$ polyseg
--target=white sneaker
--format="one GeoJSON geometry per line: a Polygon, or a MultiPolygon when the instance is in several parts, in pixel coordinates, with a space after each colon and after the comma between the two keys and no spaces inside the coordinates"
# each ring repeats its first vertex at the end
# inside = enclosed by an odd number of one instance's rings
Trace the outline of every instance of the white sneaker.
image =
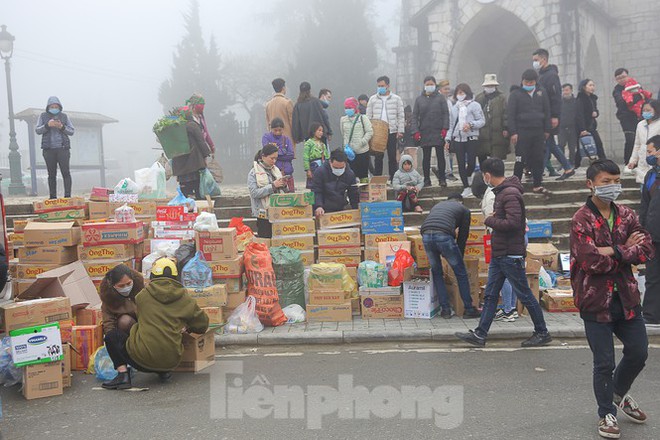
{"type": "Polygon", "coordinates": [[[472,175],[468,177],[468,184],[471,188],[471,186],[473,182],[473,177],[472,175]]]}
{"type": "Polygon", "coordinates": [[[633,170],[627,167],[629,166],[625,165],[623,167],[623,173],[626,174],[632,174],[633,172],[633,170]]]}
{"type": "Polygon", "coordinates": [[[461,195],[462,195],[463,198],[470,198],[474,197],[472,192],[471,188],[465,188],[461,195]]]}

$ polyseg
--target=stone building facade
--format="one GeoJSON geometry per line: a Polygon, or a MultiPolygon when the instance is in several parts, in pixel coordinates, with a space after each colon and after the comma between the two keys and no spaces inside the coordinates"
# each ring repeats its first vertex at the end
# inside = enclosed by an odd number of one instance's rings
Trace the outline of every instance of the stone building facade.
{"type": "Polygon", "coordinates": [[[532,65],[532,52],[539,47],[547,49],[550,54],[550,63],[558,65],[562,82],[570,82],[576,86],[581,79],[590,78],[595,81],[601,114],[599,125],[608,155],[621,160],[623,156],[623,137],[617,121],[611,92],[614,85],[613,72],[618,67],[626,67],[639,82],[656,96],[660,87],[660,31],[658,27],[660,16],[660,2],[652,0],[402,0],[400,44],[395,50],[397,57],[396,89],[399,94],[409,103],[421,92],[423,77],[431,73],[439,79],[448,78],[453,86],[460,82],[467,82],[476,91],[480,90],[484,73],[497,73],[503,91],[507,92],[510,86],[519,83],[522,72],[532,65]]]}

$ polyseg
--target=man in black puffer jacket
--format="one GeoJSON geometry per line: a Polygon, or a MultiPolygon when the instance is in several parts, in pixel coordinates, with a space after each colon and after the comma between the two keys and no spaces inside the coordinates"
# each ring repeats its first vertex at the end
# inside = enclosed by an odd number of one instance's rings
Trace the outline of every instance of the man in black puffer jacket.
{"type": "Polygon", "coordinates": [[[489,268],[489,276],[484,298],[484,305],[479,325],[474,331],[454,334],[461,340],[477,346],[485,346],[487,335],[495,315],[499,298],[505,279],[509,281],[522,304],[527,308],[534,324],[534,334],[522,343],[522,347],[532,347],[545,345],[552,341],[547,329],[541,308],[530,288],[526,277],[525,264],[526,247],[525,243],[526,217],[522,185],[517,177],[504,178],[505,165],[501,159],[489,158],[481,166],[484,181],[488,186],[492,186],[495,195],[494,214],[485,219],[485,225],[492,229],[492,256],[489,268]]]}
{"type": "Polygon", "coordinates": [[[327,212],[335,212],[344,210],[349,203],[352,209],[358,209],[359,197],[355,174],[348,165],[346,154],[340,149],[336,149],[331,152],[329,161],[327,161],[314,172],[312,183],[312,190],[315,196],[314,210],[317,217],[321,216],[327,212]]]}

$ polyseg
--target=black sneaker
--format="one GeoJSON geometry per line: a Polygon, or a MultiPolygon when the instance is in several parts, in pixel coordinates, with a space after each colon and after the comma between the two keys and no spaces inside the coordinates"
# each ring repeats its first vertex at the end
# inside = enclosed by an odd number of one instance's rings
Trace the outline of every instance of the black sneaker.
{"type": "Polygon", "coordinates": [[[549,344],[552,340],[552,338],[548,332],[544,334],[539,334],[541,333],[534,332],[532,336],[528,339],[522,342],[521,347],[525,348],[534,347],[538,347],[543,346],[549,344]]]}
{"type": "Polygon", "coordinates": [[[458,178],[454,175],[450,173],[446,175],[446,180],[453,182],[459,181],[458,180],[458,178]]]}
{"type": "Polygon", "coordinates": [[[446,308],[443,308],[441,311],[440,316],[445,319],[451,319],[455,314],[452,308],[450,307],[446,308]]]}
{"type": "Polygon", "coordinates": [[[447,186],[447,182],[444,180],[440,180],[439,184],[441,188],[446,188],[447,186]]]}
{"type": "Polygon", "coordinates": [[[476,346],[481,347],[485,347],[486,339],[478,336],[473,330],[469,330],[467,333],[457,332],[456,331],[455,336],[463,341],[476,346]]]}
{"type": "Polygon", "coordinates": [[[122,373],[118,373],[117,377],[110,381],[102,383],[102,388],[107,389],[121,390],[128,389],[132,388],[131,378],[129,372],[122,373]]]}
{"type": "Polygon", "coordinates": [[[424,187],[430,187],[432,184],[430,180],[424,180],[424,187]]]}
{"type": "Polygon", "coordinates": [[[481,312],[477,309],[473,307],[474,308],[465,311],[463,315],[463,319],[473,319],[480,318],[481,316],[481,312]]]}
{"type": "Polygon", "coordinates": [[[172,376],[171,372],[160,372],[162,373],[158,373],[158,375],[160,382],[164,383],[169,381],[170,380],[172,376]]]}

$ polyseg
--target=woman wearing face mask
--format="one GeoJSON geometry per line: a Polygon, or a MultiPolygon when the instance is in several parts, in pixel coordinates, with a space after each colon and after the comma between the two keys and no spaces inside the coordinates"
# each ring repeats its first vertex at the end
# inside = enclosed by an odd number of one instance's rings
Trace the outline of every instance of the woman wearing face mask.
{"type": "Polygon", "coordinates": [[[247,180],[247,184],[250,195],[252,212],[253,216],[257,218],[257,229],[259,238],[272,238],[272,225],[268,219],[268,201],[271,194],[283,192],[283,190],[287,185],[286,179],[282,176],[281,171],[277,168],[276,164],[278,157],[278,147],[274,144],[267,144],[257,153],[254,160],[253,167],[248,174],[247,180]]]}
{"type": "Polygon", "coordinates": [[[462,194],[463,198],[473,196],[470,186],[476,163],[477,152],[479,147],[479,131],[485,124],[485,117],[481,105],[473,99],[473,94],[468,84],[462,83],[457,85],[454,94],[457,103],[453,108],[450,120],[450,127],[445,137],[446,145],[452,153],[456,153],[459,173],[464,189],[462,194]]]}
{"type": "Polygon", "coordinates": [[[353,96],[345,100],[344,104],[345,110],[345,114],[340,121],[340,125],[343,141],[343,145],[352,149],[355,154],[355,158],[351,162],[351,167],[357,178],[364,182],[368,181],[369,165],[370,160],[369,149],[369,142],[373,135],[373,130],[372,125],[369,119],[358,111],[359,105],[358,101],[353,96]]]}
{"type": "MultiPolygon", "coordinates": [[[[602,141],[597,128],[597,119],[599,115],[597,104],[598,97],[595,93],[595,83],[590,79],[584,79],[579,84],[576,109],[576,127],[580,137],[592,135],[596,144],[598,157],[600,159],[606,159],[602,141]]],[[[575,159],[575,169],[579,168],[581,163],[582,153],[579,147],[575,159]]]]}
{"type": "MultiPolygon", "coordinates": [[[[278,159],[276,163],[277,168],[286,176],[293,176],[294,169],[292,162],[295,158],[295,154],[293,145],[291,141],[284,133],[284,121],[277,117],[271,121],[270,128],[270,132],[266,133],[262,136],[262,147],[270,143],[277,145],[278,149],[278,159]]],[[[287,180],[287,187],[289,192],[295,192],[294,179],[291,178],[287,180]]]]}
{"type": "Polygon", "coordinates": [[[137,309],[135,301],[135,297],[144,287],[143,275],[123,264],[116,266],[106,274],[101,283],[99,295],[102,302],[103,325],[104,335],[114,330],[118,330],[124,333],[128,334],[131,328],[137,321],[137,309]]]}
{"type": "Polygon", "coordinates": [[[648,139],[660,134],[660,101],[653,100],[644,104],[642,108],[642,114],[643,120],[638,123],[636,133],[633,150],[632,154],[627,167],[635,170],[636,180],[640,185],[643,184],[645,176],[651,168],[646,161],[646,151],[648,139]]]}

